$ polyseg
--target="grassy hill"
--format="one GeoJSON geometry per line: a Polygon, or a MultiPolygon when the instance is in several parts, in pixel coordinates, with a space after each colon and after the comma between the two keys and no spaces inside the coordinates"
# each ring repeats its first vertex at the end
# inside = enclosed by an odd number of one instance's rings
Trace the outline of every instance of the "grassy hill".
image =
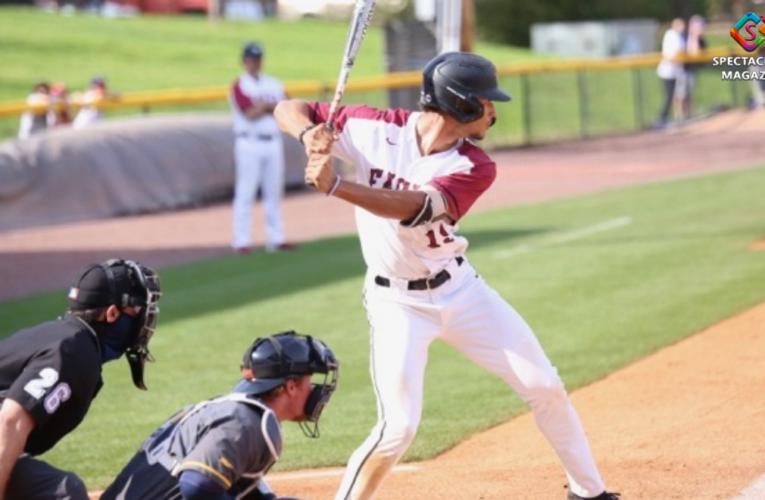
{"type": "MultiPolygon", "coordinates": [[[[287,81],[316,80],[332,80],[337,77],[347,32],[347,22],[310,19],[295,21],[266,20],[258,22],[224,21],[213,25],[204,16],[148,16],[132,18],[110,19],[84,13],[68,17],[29,8],[2,7],[0,13],[0,101],[24,99],[36,80],[65,81],[71,88],[82,89],[93,74],[105,75],[114,88],[124,91],[225,86],[240,72],[240,46],[247,40],[257,40],[265,46],[264,70],[287,81]]],[[[378,75],[385,72],[384,33],[380,26],[369,29],[354,68],[354,77],[378,75]]],[[[537,58],[527,50],[479,43],[476,51],[502,64],[537,58]]]]}
{"type": "MultiPolygon", "coordinates": [[[[338,75],[348,27],[347,22],[315,19],[284,21],[273,19],[261,21],[224,21],[214,24],[202,16],[146,16],[131,18],[104,18],[87,12],[68,16],[23,7],[0,7],[0,102],[24,100],[37,80],[62,81],[73,91],[83,90],[92,75],[105,75],[111,88],[123,92],[220,87],[229,85],[240,71],[240,47],[248,40],[260,41],[265,48],[264,71],[289,82],[310,80],[333,81],[338,75]]],[[[384,33],[380,25],[369,30],[354,67],[353,78],[385,74],[384,33]]],[[[499,65],[540,58],[527,50],[479,42],[475,51],[491,59],[499,65]]],[[[15,136],[18,125],[18,118],[0,119],[0,139],[15,136]]],[[[202,110],[227,109],[226,102],[194,108],[202,110]]]]}

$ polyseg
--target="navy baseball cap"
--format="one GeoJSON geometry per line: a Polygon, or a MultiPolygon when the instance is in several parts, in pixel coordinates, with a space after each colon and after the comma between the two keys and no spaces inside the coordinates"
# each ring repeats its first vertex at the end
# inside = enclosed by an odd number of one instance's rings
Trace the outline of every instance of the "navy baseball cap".
{"type": "Polygon", "coordinates": [[[251,58],[261,58],[263,55],[263,50],[260,44],[253,42],[249,42],[244,45],[242,53],[242,58],[250,57],[251,58]]]}
{"type": "Polygon", "coordinates": [[[89,83],[92,86],[98,86],[105,87],[106,83],[104,78],[100,76],[95,76],[93,77],[92,77],[89,83]]]}

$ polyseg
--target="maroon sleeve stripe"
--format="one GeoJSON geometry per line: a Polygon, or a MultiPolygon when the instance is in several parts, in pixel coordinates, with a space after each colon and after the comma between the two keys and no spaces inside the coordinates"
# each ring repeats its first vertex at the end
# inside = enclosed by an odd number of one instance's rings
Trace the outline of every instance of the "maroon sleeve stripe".
{"type": "Polygon", "coordinates": [[[434,178],[428,183],[435,186],[449,198],[455,222],[462,218],[470,209],[478,198],[489,188],[496,178],[496,165],[483,150],[469,141],[465,141],[458,149],[458,153],[470,162],[470,170],[457,172],[447,175],[434,178]]]}
{"type": "Polygon", "coordinates": [[[318,112],[319,103],[317,102],[310,102],[309,104],[308,102],[309,110],[309,120],[315,124],[321,123],[320,122],[318,112]]]}
{"type": "MultiPolygon", "coordinates": [[[[405,125],[411,111],[401,109],[383,110],[364,105],[346,105],[338,108],[334,122],[335,128],[338,132],[342,131],[349,118],[380,121],[394,124],[401,127],[405,125]]],[[[329,103],[319,102],[314,102],[309,104],[309,118],[315,123],[325,123],[329,114],[329,103]]]]}
{"type": "Polygon", "coordinates": [[[249,108],[253,106],[253,103],[251,99],[243,93],[239,84],[238,78],[234,83],[232,87],[232,93],[233,99],[237,106],[242,112],[246,112],[249,108]]]}

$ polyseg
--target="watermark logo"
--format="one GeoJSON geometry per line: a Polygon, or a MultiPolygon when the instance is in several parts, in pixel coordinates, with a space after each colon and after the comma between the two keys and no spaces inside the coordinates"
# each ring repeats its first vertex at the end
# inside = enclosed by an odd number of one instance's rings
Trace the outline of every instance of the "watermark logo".
{"type": "Polygon", "coordinates": [[[749,52],[756,50],[759,45],[765,40],[765,36],[759,34],[765,35],[765,24],[761,25],[758,30],[755,30],[760,22],[763,21],[763,16],[748,11],[730,30],[731,35],[742,48],[749,52]]]}

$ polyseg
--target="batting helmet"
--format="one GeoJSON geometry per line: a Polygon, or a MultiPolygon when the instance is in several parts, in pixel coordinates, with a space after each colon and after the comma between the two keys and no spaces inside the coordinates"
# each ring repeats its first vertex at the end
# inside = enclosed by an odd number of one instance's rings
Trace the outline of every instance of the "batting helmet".
{"type": "Polygon", "coordinates": [[[305,405],[305,415],[308,422],[314,423],[312,429],[302,421],[301,426],[308,437],[318,437],[318,421],[323,410],[337,386],[339,363],[327,345],[318,339],[289,331],[263,338],[258,338],[245,352],[241,367],[243,379],[234,387],[233,391],[256,395],[264,394],[292,379],[307,375],[324,374],[323,383],[315,383],[305,405]]]}
{"type": "Polygon", "coordinates": [[[426,109],[439,109],[462,123],[468,123],[476,120],[483,116],[484,110],[479,98],[505,102],[512,100],[510,95],[498,88],[496,67],[488,60],[478,55],[465,52],[448,52],[436,56],[424,68],[420,103],[426,109]]]}

